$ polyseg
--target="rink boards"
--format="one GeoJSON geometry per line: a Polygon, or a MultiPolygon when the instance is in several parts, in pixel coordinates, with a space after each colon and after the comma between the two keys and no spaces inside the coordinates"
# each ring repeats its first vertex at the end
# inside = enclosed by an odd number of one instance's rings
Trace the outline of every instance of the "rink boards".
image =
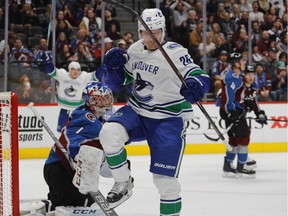
{"type": "MultiPolygon", "coordinates": [[[[19,105],[18,115],[19,141],[19,156],[21,159],[28,158],[46,158],[53,143],[52,139],[41,124],[27,107],[23,105],[19,105]]],[[[248,118],[248,123],[251,128],[251,141],[249,147],[249,152],[287,152],[287,133],[288,123],[286,122],[274,121],[268,121],[268,125],[263,126],[254,120],[248,118]]],[[[210,137],[217,138],[217,134],[216,134],[206,118],[200,110],[197,105],[194,105],[194,118],[186,122],[187,134],[186,139],[187,143],[185,152],[186,154],[209,153],[221,153],[225,152],[225,148],[221,141],[215,142],[209,140],[202,134],[205,133],[210,137]]],[[[54,133],[54,134],[58,136],[56,129],[59,111],[59,107],[56,105],[37,105],[36,103],[35,107],[54,133]]],[[[260,105],[261,109],[265,110],[266,114],[269,119],[282,120],[288,120],[288,108],[287,103],[262,103],[260,105]]],[[[213,103],[204,103],[202,104],[221,131],[225,130],[224,121],[219,118],[219,108],[213,103]]],[[[138,142],[125,146],[129,155],[145,155],[149,154],[149,149],[146,142],[138,142]]],[[[249,113],[248,117],[256,118],[255,117],[254,113],[249,113]]],[[[124,104],[115,105],[116,110],[124,104]]]]}

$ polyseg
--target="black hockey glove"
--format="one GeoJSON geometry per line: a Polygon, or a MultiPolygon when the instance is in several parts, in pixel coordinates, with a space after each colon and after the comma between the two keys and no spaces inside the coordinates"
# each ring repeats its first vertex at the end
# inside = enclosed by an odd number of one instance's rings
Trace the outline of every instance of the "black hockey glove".
{"type": "Polygon", "coordinates": [[[260,110],[257,114],[257,117],[256,122],[257,122],[263,125],[264,124],[268,125],[267,124],[267,117],[264,110],[260,110]]]}
{"type": "Polygon", "coordinates": [[[253,100],[249,99],[245,99],[247,100],[244,100],[245,108],[248,112],[250,112],[255,108],[255,104],[253,100]]]}
{"type": "Polygon", "coordinates": [[[239,116],[239,111],[235,110],[231,110],[228,114],[228,116],[229,120],[233,123],[237,123],[236,124],[241,120],[237,117],[239,116]]]}

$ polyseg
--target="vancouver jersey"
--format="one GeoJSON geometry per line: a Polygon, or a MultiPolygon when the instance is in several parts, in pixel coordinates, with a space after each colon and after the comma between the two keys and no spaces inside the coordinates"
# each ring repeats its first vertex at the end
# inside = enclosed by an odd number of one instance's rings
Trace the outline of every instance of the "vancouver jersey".
{"type": "MultiPolygon", "coordinates": [[[[128,76],[128,80],[132,78],[134,82],[132,91],[132,95],[128,103],[137,113],[143,116],[159,119],[176,116],[186,119],[190,119],[193,117],[191,104],[185,100],[183,96],[180,94],[180,90],[182,83],[173,70],[159,49],[152,51],[148,51],[140,39],[128,48],[129,61],[125,65],[125,70],[128,76]]],[[[198,65],[194,64],[192,59],[185,48],[178,44],[173,42],[167,42],[162,46],[184,78],[185,79],[190,76],[205,77],[209,79],[209,77],[198,65]]]]}
{"type": "MultiPolygon", "coordinates": [[[[102,149],[102,147],[99,141],[99,133],[102,127],[102,122],[89,110],[85,109],[85,105],[81,105],[83,106],[78,107],[70,114],[69,119],[66,125],[63,129],[60,136],[59,141],[67,151],[70,156],[74,159],[74,158],[78,153],[81,145],[83,144],[96,146],[102,149]]],[[[49,156],[46,161],[46,164],[49,164],[60,161],[60,159],[66,161],[64,156],[56,145],[55,143],[54,146],[51,150],[49,156]]]]}
{"type": "Polygon", "coordinates": [[[52,72],[48,74],[50,77],[56,79],[59,83],[58,87],[57,88],[57,95],[58,105],[62,108],[68,110],[73,110],[78,106],[82,104],[83,104],[82,95],[83,90],[88,82],[91,81],[97,81],[97,78],[95,77],[95,73],[90,73],[83,71],[82,71],[80,75],[77,79],[73,79],[70,77],[68,72],[64,69],[59,69],[55,68],[52,72]]]}

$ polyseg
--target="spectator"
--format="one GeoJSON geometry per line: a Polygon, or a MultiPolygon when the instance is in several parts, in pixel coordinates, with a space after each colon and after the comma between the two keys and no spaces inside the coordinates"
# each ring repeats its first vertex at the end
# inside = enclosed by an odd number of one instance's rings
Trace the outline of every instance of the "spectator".
{"type": "Polygon", "coordinates": [[[120,32],[117,32],[117,28],[116,23],[115,25],[114,23],[110,25],[110,28],[107,33],[107,37],[109,37],[113,40],[115,41],[122,38],[122,34],[121,36],[120,32]]]}
{"type": "MultiPolygon", "coordinates": [[[[104,49],[104,53],[108,53],[106,52],[111,49],[113,46],[113,40],[110,39],[112,38],[106,37],[105,36],[104,42],[105,44],[104,49]]],[[[101,47],[97,47],[99,48],[94,52],[94,57],[96,61],[97,62],[101,62],[102,53],[101,52],[101,47]]]]}
{"type": "Polygon", "coordinates": [[[256,80],[255,80],[258,86],[259,92],[258,90],[257,100],[260,101],[271,101],[270,94],[272,87],[270,76],[269,74],[264,71],[264,68],[262,64],[261,63],[257,63],[255,68],[256,72],[256,80]]]}
{"type": "Polygon", "coordinates": [[[32,52],[28,49],[23,46],[22,41],[20,38],[15,38],[14,42],[14,46],[11,51],[10,51],[8,56],[10,61],[13,62],[15,61],[16,62],[18,66],[20,66],[24,68],[28,68],[31,67],[31,64],[34,58],[34,56],[32,52]]]}
{"type": "Polygon", "coordinates": [[[127,45],[124,39],[118,39],[120,40],[116,41],[116,47],[121,48],[119,49],[127,50],[127,45]]]}
{"type": "Polygon", "coordinates": [[[236,52],[242,53],[243,52],[246,50],[248,50],[248,36],[246,31],[244,27],[241,30],[241,28],[233,34],[232,41],[233,50],[236,52]]]}
{"type": "Polygon", "coordinates": [[[65,19],[64,14],[65,13],[61,10],[62,11],[58,11],[57,16],[56,34],[56,37],[57,39],[60,32],[65,32],[67,38],[69,38],[72,32],[73,28],[73,27],[69,22],[69,21],[65,19]]]}
{"type": "Polygon", "coordinates": [[[252,11],[249,13],[249,17],[251,21],[256,21],[263,22],[264,20],[264,15],[263,13],[259,11],[259,6],[257,1],[253,1],[252,6],[252,11]]]}
{"type": "Polygon", "coordinates": [[[73,26],[77,26],[77,25],[74,13],[71,11],[70,6],[69,4],[65,4],[63,8],[64,18],[66,20],[73,26]]]}
{"type": "Polygon", "coordinates": [[[80,42],[89,48],[91,47],[91,44],[86,36],[85,31],[84,29],[80,29],[77,31],[77,35],[76,39],[74,39],[71,43],[71,47],[72,53],[75,53],[77,50],[77,44],[80,42]]]}
{"type": "MultiPolygon", "coordinates": [[[[265,61],[264,66],[264,70],[268,73],[269,73],[271,79],[272,85],[276,82],[277,82],[277,58],[276,53],[277,55],[277,50],[273,49],[269,49],[267,53],[267,55],[264,59],[265,61]]],[[[273,86],[272,86],[272,90],[274,90],[275,90],[275,88],[273,89],[273,86]]],[[[275,84],[274,87],[276,86],[275,84]]]]}
{"type": "Polygon", "coordinates": [[[120,33],[121,31],[121,27],[120,22],[116,19],[112,17],[112,14],[110,10],[106,9],[105,12],[105,32],[107,32],[112,28],[110,27],[114,24],[116,27],[116,31],[120,33]]]}
{"type": "Polygon", "coordinates": [[[287,67],[281,66],[277,68],[277,72],[274,80],[272,80],[272,89],[271,94],[270,94],[273,101],[287,101],[287,67]]]}
{"type": "Polygon", "coordinates": [[[222,19],[219,20],[219,24],[222,34],[223,32],[226,40],[226,41],[231,42],[233,33],[237,30],[237,25],[234,21],[230,19],[230,14],[227,12],[226,11],[222,19]]]}
{"type": "Polygon", "coordinates": [[[3,9],[0,7],[0,29],[3,30],[4,30],[5,24],[5,17],[3,9]]]}
{"type": "Polygon", "coordinates": [[[239,19],[237,23],[238,29],[241,25],[245,26],[245,29],[247,33],[248,31],[248,26],[249,16],[249,12],[245,11],[243,11],[241,15],[240,21],[239,19]]]}
{"type": "Polygon", "coordinates": [[[257,41],[257,44],[259,52],[264,56],[265,56],[265,54],[268,50],[271,42],[270,40],[268,31],[264,31],[263,30],[261,39],[257,41]]]}
{"type": "Polygon", "coordinates": [[[222,87],[222,81],[223,77],[229,69],[229,63],[227,62],[228,58],[228,54],[227,51],[223,50],[220,52],[219,59],[213,64],[212,68],[212,72],[214,77],[214,93],[216,97],[218,92],[222,87]]]}
{"type": "Polygon", "coordinates": [[[60,32],[58,35],[58,37],[56,43],[56,53],[57,55],[59,51],[60,53],[63,49],[64,44],[65,45],[69,45],[70,46],[67,38],[65,32],[60,32]]]}
{"type": "Polygon", "coordinates": [[[23,18],[23,24],[24,26],[29,28],[31,26],[40,26],[40,22],[39,18],[32,8],[31,9],[31,4],[23,4],[22,8],[23,18]]]}
{"type": "Polygon", "coordinates": [[[239,5],[240,11],[241,13],[246,12],[248,13],[252,11],[252,6],[250,2],[249,4],[249,0],[240,0],[240,4],[239,5]]]}
{"type": "Polygon", "coordinates": [[[199,19],[203,19],[203,2],[201,1],[196,1],[196,5],[195,8],[196,14],[198,18],[199,19]]]}
{"type": "Polygon", "coordinates": [[[9,6],[9,26],[11,26],[11,24],[23,24],[23,14],[21,10],[19,9],[18,5],[18,1],[16,0],[10,0],[9,3],[10,3],[9,6]]]}
{"type": "Polygon", "coordinates": [[[241,18],[241,14],[239,4],[235,3],[234,2],[232,9],[232,13],[230,14],[230,18],[235,22],[237,23],[241,18]]]}
{"type": "MultiPolygon", "coordinates": [[[[212,33],[210,32],[206,32],[206,43],[205,41],[206,47],[206,56],[212,58],[210,57],[214,57],[214,53],[216,48],[215,44],[212,41],[212,33]]],[[[202,58],[204,54],[204,49],[203,51],[204,44],[202,41],[199,45],[199,53],[201,57],[202,58]]],[[[201,58],[201,62],[203,65],[203,61],[201,58]]]]}
{"type": "Polygon", "coordinates": [[[56,67],[61,68],[59,67],[63,68],[68,69],[68,65],[70,60],[72,57],[72,53],[69,45],[68,44],[64,44],[62,47],[62,50],[59,50],[57,53],[56,67]]]}
{"type": "Polygon", "coordinates": [[[219,24],[216,22],[212,24],[211,33],[212,38],[212,42],[215,44],[217,44],[217,38],[221,36],[225,37],[224,36],[224,34],[219,30],[221,30],[219,24]]]}
{"type": "Polygon", "coordinates": [[[230,53],[232,49],[231,44],[232,43],[227,43],[227,42],[224,37],[224,36],[220,34],[216,39],[216,43],[215,46],[216,44],[215,54],[214,56],[216,57],[220,55],[221,51],[225,50],[226,51],[229,53],[230,53]]]}
{"type": "Polygon", "coordinates": [[[87,10],[86,16],[84,16],[80,24],[79,25],[79,29],[83,29],[85,33],[86,37],[87,37],[91,44],[95,42],[95,35],[97,31],[97,30],[101,28],[101,18],[96,16],[93,8],[87,10]]]}
{"type": "Polygon", "coordinates": [[[288,32],[284,33],[286,34],[282,34],[280,42],[279,40],[277,44],[277,49],[281,52],[285,52],[287,56],[288,52],[288,32]]]}
{"type": "Polygon", "coordinates": [[[209,0],[208,2],[207,0],[206,8],[208,13],[213,14],[217,14],[218,5],[218,3],[219,5],[218,0],[209,0]]]}
{"type": "Polygon", "coordinates": [[[264,22],[262,24],[261,22],[261,27],[262,31],[267,30],[267,31],[273,27],[273,18],[271,14],[266,14],[264,18],[264,22]]]}
{"type": "Polygon", "coordinates": [[[166,30],[168,38],[169,37],[171,37],[172,31],[171,16],[170,5],[170,1],[168,0],[162,0],[160,3],[160,9],[162,12],[165,18],[166,30]]]}
{"type": "Polygon", "coordinates": [[[271,6],[271,3],[269,3],[269,0],[259,0],[257,1],[259,6],[259,11],[263,13],[264,14],[266,14],[269,10],[271,6]]]}
{"type": "Polygon", "coordinates": [[[281,35],[283,31],[281,20],[280,18],[276,18],[273,23],[273,24],[272,28],[268,30],[269,36],[270,39],[276,41],[280,41],[281,39],[281,35]]]}
{"type": "Polygon", "coordinates": [[[92,65],[93,59],[92,55],[89,50],[85,45],[80,42],[80,43],[77,44],[77,52],[68,60],[73,61],[79,62],[82,69],[82,70],[86,71],[90,71],[90,64],[92,68],[92,65]]]}
{"type": "Polygon", "coordinates": [[[252,24],[252,36],[251,34],[252,43],[257,43],[257,41],[259,41],[262,35],[262,30],[260,28],[260,23],[257,21],[253,21],[252,24]]]}
{"type": "Polygon", "coordinates": [[[35,102],[35,93],[33,89],[32,90],[31,85],[29,77],[25,74],[21,76],[19,80],[19,85],[15,90],[16,93],[18,97],[18,103],[21,104],[27,104],[31,102],[35,102]]]}
{"type": "Polygon", "coordinates": [[[199,46],[202,41],[203,24],[203,20],[199,20],[198,19],[196,28],[189,34],[189,53],[195,62],[196,64],[200,62],[199,46]]]}
{"type": "Polygon", "coordinates": [[[181,1],[176,1],[173,3],[172,3],[170,7],[172,16],[173,24],[173,33],[172,37],[174,41],[179,42],[181,41],[181,33],[179,33],[181,28],[182,23],[186,21],[188,18],[188,10],[192,8],[191,7],[187,2],[180,0],[181,1]]]}
{"type": "Polygon", "coordinates": [[[134,44],[134,36],[132,32],[125,32],[123,36],[123,38],[125,41],[127,45],[127,48],[129,48],[129,47],[133,42],[134,44]]]}
{"type": "MultiPolygon", "coordinates": [[[[224,3],[219,3],[217,7],[218,7],[217,12],[217,20],[224,19],[225,13],[227,13],[226,9],[225,11],[224,3]]],[[[230,14],[229,17],[230,19],[230,14]]]]}
{"type": "Polygon", "coordinates": [[[254,43],[252,45],[252,59],[254,64],[261,63],[263,64],[264,63],[264,59],[262,54],[259,52],[258,45],[254,43]]]}

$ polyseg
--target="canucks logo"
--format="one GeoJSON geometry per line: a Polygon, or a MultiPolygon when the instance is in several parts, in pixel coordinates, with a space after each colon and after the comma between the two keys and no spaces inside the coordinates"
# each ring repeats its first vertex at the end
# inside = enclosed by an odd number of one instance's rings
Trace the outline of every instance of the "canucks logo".
{"type": "Polygon", "coordinates": [[[148,94],[144,96],[140,96],[138,92],[139,92],[143,90],[153,90],[154,86],[151,82],[147,81],[142,79],[141,75],[138,73],[137,72],[137,77],[134,84],[133,94],[138,101],[147,102],[153,100],[153,96],[150,94],[148,94]]]}
{"type": "Polygon", "coordinates": [[[69,97],[75,97],[77,90],[76,91],[72,85],[68,88],[67,87],[64,91],[66,96],[67,95],[69,97]]]}

